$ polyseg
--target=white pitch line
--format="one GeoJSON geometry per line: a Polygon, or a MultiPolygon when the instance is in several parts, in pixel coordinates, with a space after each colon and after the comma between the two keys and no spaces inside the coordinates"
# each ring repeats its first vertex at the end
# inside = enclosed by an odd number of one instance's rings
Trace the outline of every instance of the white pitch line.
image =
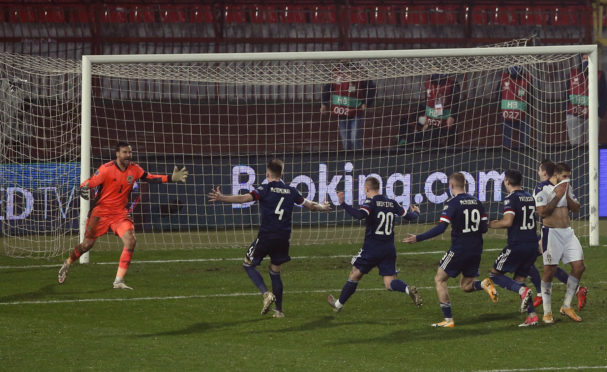
{"type": "MultiPolygon", "coordinates": [[[[233,261],[242,261],[242,257],[237,258],[211,258],[189,259],[159,260],[133,260],[131,264],[143,264],[172,263],[206,262],[233,261]]],[[[0,266],[0,270],[9,269],[22,269],[45,268],[61,267],[61,263],[57,264],[34,265],[10,266],[0,266]]],[[[294,256],[291,258],[295,260],[306,259],[315,259],[338,258],[350,258],[355,254],[351,254],[347,255],[314,256],[294,256]]],[[[441,251],[409,252],[402,252],[396,254],[398,255],[420,255],[443,254],[447,251],[443,250],[441,251]]],[[[96,262],[91,264],[100,265],[116,265],[115,261],[110,262],[96,262]]],[[[493,248],[491,249],[485,249],[484,252],[501,251],[501,249],[493,248]]]]}
{"type": "Polygon", "coordinates": [[[537,371],[547,371],[570,370],[575,370],[598,369],[607,369],[607,366],[572,366],[568,367],[540,367],[520,369],[503,369],[489,370],[485,370],[473,371],[476,372],[514,372],[537,371]]]}

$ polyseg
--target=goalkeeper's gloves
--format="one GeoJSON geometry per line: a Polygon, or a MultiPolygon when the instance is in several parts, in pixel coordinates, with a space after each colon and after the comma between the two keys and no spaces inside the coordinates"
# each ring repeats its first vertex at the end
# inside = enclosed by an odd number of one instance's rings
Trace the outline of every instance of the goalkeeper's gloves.
{"type": "Polygon", "coordinates": [[[90,198],[90,189],[88,185],[89,184],[82,186],[81,186],[79,191],[80,197],[84,199],[85,200],[89,200],[90,198]]]}
{"type": "Polygon", "coordinates": [[[175,166],[172,174],[171,179],[174,182],[181,182],[185,183],[186,179],[189,174],[185,166],[180,171],[177,166],[175,166]]]}

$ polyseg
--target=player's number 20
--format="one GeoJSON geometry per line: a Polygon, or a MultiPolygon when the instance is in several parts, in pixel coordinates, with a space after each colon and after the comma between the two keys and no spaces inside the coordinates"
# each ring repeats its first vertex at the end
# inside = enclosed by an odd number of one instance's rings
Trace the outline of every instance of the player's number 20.
{"type": "Polygon", "coordinates": [[[481,217],[479,209],[464,209],[465,223],[464,230],[463,228],[462,233],[474,232],[478,231],[480,225],[481,217]]]}
{"type": "Polygon", "coordinates": [[[380,221],[377,228],[375,232],[378,235],[391,235],[393,230],[394,214],[392,213],[385,213],[381,210],[377,215],[377,217],[380,221]]]}

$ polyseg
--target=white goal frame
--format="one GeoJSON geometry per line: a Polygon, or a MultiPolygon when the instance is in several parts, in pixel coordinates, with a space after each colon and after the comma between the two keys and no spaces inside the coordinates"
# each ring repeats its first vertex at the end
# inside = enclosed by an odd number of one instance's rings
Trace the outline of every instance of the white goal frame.
{"type": "MultiPolygon", "coordinates": [[[[453,57],[512,55],[582,54],[588,54],[589,81],[589,128],[588,132],[589,148],[589,241],[591,246],[599,245],[598,186],[598,85],[597,81],[598,67],[597,45],[577,45],[571,46],[507,47],[444,49],[400,50],[362,51],[266,53],[228,53],[206,54],[169,54],[123,55],[86,55],[82,57],[81,156],[81,167],[80,182],[90,178],[91,134],[92,64],[129,63],[163,63],[212,62],[279,61],[355,59],[453,57]]],[[[85,226],[90,204],[81,198],[80,203],[79,233],[81,242],[84,237],[85,226]]],[[[88,253],[81,257],[80,263],[89,263],[88,253]]]]}

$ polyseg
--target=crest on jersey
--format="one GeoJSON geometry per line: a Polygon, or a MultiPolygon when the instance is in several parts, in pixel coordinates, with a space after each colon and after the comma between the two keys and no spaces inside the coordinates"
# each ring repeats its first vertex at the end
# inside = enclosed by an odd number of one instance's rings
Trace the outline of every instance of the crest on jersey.
{"type": "Polygon", "coordinates": [[[262,189],[264,189],[262,185],[260,185],[257,189],[257,190],[262,191],[264,190],[262,189]]]}
{"type": "Polygon", "coordinates": [[[127,178],[127,182],[130,186],[133,182],[133,178],[134,179],[132,175],[129,175],[127,178]]]}
{"type": "Polygon", "coordinates": [[[542,202],[543,201],[543,197],[539,196],[538,195],[537,200],[538,202],[542,202]]]}
{"type": "Polygon", "coordinates": [[[505,199],[504,203],[505,205],[509,205],[510,203],[510,199],[505,199]]]}
{"type": "Polygon", "coordinates": [[[443,211],[446,211],[448,209],[448,205],[445,205],[443,209],[443,211]]]}

